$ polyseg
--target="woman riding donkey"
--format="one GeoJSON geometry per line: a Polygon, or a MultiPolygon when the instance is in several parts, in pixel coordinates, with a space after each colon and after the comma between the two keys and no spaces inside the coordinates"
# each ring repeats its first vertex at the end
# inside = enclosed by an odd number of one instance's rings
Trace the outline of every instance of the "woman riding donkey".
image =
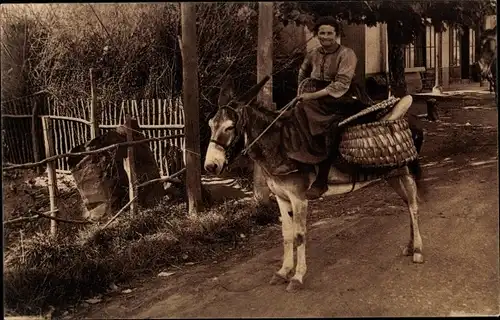
{"type": "Polygon", "coordinates": [[[356,84],[352,83],[357,63],[357,58],[353,50],[336,42],[337,38],[340,34],[340,24],[332,17],[320,17],[313,30],[314,35],[318,37],[321,46],[311,51],[306,55],[299,72],[298,81],[299,85],[305,79],[309,77],[316,92],[301,93],[298,97],[298,102],[288,115],[283,130],[283,138],[285,157],[283,162],[272,170],[273,175],[285,175],[297,171],[300,164],[318,165],[319,169],[316,180],[305,194],[309,200],[317,199],[327,190],[328,174],[334,158],[339,141],[338,123],[351,115],[355,114],[368,106],[371,102],[368,96],[356,84]]]}

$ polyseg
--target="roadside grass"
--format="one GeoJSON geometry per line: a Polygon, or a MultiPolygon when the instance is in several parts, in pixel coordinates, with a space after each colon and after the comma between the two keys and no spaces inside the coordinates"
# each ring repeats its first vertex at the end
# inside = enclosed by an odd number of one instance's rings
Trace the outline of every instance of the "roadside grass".
{"type": "Polygon", "coordinates": [[[150,209],[142,210],[135,216],[123,216],[104,230],[97,224],[80,231],[72,238],[61,241],[40,233],[25,241],[14,245],[4,266],[4,308],[18,314],[39,314],[51,308],[62,308],[93,296],[106,292],[112,284],[125,282],[143,275],[158,271],[172,265],[203,260],[239,242],[241,234],[251,234],[255,227],[277,221],[279,211],[275,205],[270,208],[257,208],[252,201],[228,201],[214,206],[195,216],[186,215],[187,209],[185,203],[177,204],[165,201],[150,209]]]}

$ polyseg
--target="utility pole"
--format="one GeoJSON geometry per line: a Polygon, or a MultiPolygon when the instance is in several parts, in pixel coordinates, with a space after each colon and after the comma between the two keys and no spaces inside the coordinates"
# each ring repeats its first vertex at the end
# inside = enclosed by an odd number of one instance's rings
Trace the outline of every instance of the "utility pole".
{"type": "MultiPolygon", "coordinates": [[[[274,109],[273,103],[272,88],[273,51],[273,2],[259,2],[258,27],[257,71],[257,82],[261,81],[266,75],[272,76],[259,93],[257,99],[265,108],[274,109]]],[[[254,197],[257,203],[265,205],[270,203],[270,191],[263,176],[262,168],[255,163],[254,166],[254,197]]]]}
{"type": "Polygon", "coordinates": [[[202,210],[201,179],[200,141],[199,124],[199,106],[197,41],[196,20],[196,3],[181,2],[181,20],[182,38],[181,44],[183,67],[183,101],[185,113],[185,144],[186,174],[186,189],[188,201],[189,214],[196,214],[202,210]]]}

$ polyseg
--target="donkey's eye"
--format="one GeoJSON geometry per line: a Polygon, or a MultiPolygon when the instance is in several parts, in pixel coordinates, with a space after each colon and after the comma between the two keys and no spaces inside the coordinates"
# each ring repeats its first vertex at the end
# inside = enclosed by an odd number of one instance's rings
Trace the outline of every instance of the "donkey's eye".
{"type": "Polygon", "coordinates": [[[229,131],[234,130],[235,127],[234,126],[230,126],[226,128],[225,131],[229,131]]]}

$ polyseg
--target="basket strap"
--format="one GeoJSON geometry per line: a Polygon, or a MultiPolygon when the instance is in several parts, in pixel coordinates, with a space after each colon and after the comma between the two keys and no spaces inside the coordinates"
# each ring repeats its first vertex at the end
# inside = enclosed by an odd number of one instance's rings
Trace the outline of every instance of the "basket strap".
{"type": "Polygon", "coordinates": [[[390,106],[392,106],[397,103],[400,99],[401,98],[391,97],[387,99],[363,110],[352,116],[351,116],[339,123],[338,127],[339,127],[343,126],[352,121],[362,116],[366,115],[375,111],[387,108],[390,106]]]}

